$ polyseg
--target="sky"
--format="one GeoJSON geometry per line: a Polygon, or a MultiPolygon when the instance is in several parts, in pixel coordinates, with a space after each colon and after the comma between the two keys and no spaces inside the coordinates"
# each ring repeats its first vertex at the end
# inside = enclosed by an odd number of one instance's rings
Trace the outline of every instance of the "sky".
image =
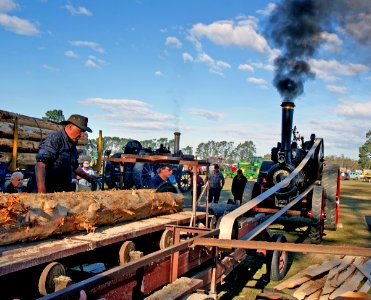
{"type": "MultiPolygon", "coordinates": [[[[278,28],[270,22],[272,14],[283,1],[209,0],[151,0],[100,1],[96,0],[67,1],[53,0],[0,0],[0,109],[33,117],[42,118],[48,110],[61,109],[66,119],[72,114],[81,114],[89,118],[89,126],[93,131],[88,138],[96,138],[101,129],[103,136],[114,136],[139,140],[164,138],[173,139],[176,131],[181,132],[180,148],[191,146],[195,150],[198,144],[212,140],[234,142],[253,141],[259,156],[269,153],[281,138],[281,96],[272,82],[276,71],[274,60],[286,51],[274,42],[268,33],[278,28]]],[[[360,1],[362,8],[347,9],[344,16],[339,12],[332,20],[330,15],[336,8],[324,13],[330,26],[318,35],[318,47],[306,60],[315,76],[305,80],[303,93],[296,98],[293,124],[306,140],[313,133],[324,139],[324,155],[335,155],[358,159],[359,147],[366,142],[366,134],[371,128],[371,16],[370,1],[360,1]]]]}

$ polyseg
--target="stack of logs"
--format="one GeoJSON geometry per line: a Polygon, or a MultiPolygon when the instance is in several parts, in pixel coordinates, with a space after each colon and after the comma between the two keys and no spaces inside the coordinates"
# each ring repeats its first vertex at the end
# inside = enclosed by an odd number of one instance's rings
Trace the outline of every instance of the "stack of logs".
{"type": "Polygon", "coordinates": [[[273,289],[266,289],[255,299],[276,299],[295,300],[299,299],[312,300],[322,300],[333,299],[337,300],[344,299],[371,299],[369,292],[371,287],[371,259],[364,257],[345,256],[343,257],[337,257],[331,260],[326,261],[321,264],[312,265],[288,279],[282,282],[273,289]],[[286,289],[295,289],[291,296],[282,291],[286,289]]]}
{"type": "MultiPolygon", "coordinates": [[[[12,163],[20,168],[30,165],[35,165],[36,161],[36,155],[40,141],[51,132],[61,130],[64,126],[57,123],[41,119],[0,110],[0,151],[3,152],[3,162],[12,163]],[[15,161],[13,160],[13,156],[16,156],[15,161]]],[[[84,149],[88,142],[88,138],[86,136],[78,141],[78,149],[84,149]]]]}

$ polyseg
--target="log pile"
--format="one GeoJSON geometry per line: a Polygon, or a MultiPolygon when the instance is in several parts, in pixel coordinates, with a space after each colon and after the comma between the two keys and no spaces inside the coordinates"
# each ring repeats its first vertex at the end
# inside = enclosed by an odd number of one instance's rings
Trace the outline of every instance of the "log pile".
{"type": "Polygon", "coordinates": [[[371,287],[371,259],[364,257],[345,256],[343,257],[338,257],[320,264],[313,265],[282,282],[273,289],[267,289],[256,298],[258,299],[304,299],[308,300],[349,299],[371,299],[369,292],[371,287]],[[283,289],[296,289],[292,295],[284,294],[283,289]]]}
{"type": "MultiPolygon", "coordinates": [[[[17,166],[21,166],[34,165],[36,162],[36,152],[37,154],[39,144],[43,137],[54,131],[62,130],[64,126],[54,122],[48,121],[43,119],[35,118],[0,110],[0,149],[3,153],[3,161],[8,163],[12,161],[13,157],[13,150],[14,146],[15,132],[17,137],[17,153],[16,162],[17,166]]],[[[78,141],[78,148],[82,149],[88,144],[88,138],[86,136],[78,141]]]]}
{"type": "Polygon", "coordinates": [[[184,199],[183,194],[174,194],[169,192],[157,193],[153,190],[113,190],[109,191],[83,192],[78,193],[68,192],[45,194],[29,194],[25,193],[9,194],[0,194],[0,246],[21,241],[31,241],[69,232],[85,230],[89,232],[94,232],[95,228],[99,226],[137,220],[159,215],[174,213],[182,210],[184,199]]]}

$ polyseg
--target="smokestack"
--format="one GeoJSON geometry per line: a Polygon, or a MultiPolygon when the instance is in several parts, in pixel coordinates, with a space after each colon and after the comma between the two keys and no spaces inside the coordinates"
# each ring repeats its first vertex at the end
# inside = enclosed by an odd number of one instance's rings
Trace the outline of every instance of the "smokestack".
{"type": "Polygon", "coordinates": [[[291,141],[292,131],[293,117],[295,104],[292,102],[282,102],[281,106],[282,108],[282,118],[281,139],[281,147],[280,152],[285,155],[280,159],[279,160],[281,163],[284,158],[285,163],[290,163],[291,161],[291,141]]]}
{"type": "Polygon", "coordinates": [[[174,153],[176,156],[179,152],[180,148],[180,134],[182,133],[178,132],[174,132],[174,153]]]}

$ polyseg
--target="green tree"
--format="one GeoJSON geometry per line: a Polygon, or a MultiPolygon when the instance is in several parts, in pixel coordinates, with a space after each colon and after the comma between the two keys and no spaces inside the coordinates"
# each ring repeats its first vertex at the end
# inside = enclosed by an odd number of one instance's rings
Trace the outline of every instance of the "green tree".
{"type": "Polygon", "coordinates": [[[359,148],[359,162],[360,166],[364,169],[371,169],[371,131],[368,131],[366,134],[366,138],[367,138],[366,142],[359,148]]]}
{"type": "Polygon", "coordinates": [[[41,117],[45,120],[51,121],[59,123],[66,120],[65,119],[65,118],[62,110],[58,109],[53,109],[55,110],[50,110],[46,112],[44,117],[41,117]]]}
{"type": "Polygon", "coordinates": [[[187,146],[183,148],[182,149],[183,154],[189,155],[193,155],[193,148],[191,146],[187,146]]]}

